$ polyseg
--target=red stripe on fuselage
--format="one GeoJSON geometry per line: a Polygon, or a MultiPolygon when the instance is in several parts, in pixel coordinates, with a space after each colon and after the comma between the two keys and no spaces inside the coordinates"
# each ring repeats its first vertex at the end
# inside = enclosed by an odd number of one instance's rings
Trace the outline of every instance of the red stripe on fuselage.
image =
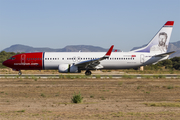
{"type": "Polygon", "coordinates": [[[6,61],[5,62],[6,66],[10,67],[14,69],[21,70],[42,70],[43,68],[43,52],[39,52],[35,53],[25,53],[16,55],[11,58],[15,58],[13,59],[9,59],[6,61]]]}

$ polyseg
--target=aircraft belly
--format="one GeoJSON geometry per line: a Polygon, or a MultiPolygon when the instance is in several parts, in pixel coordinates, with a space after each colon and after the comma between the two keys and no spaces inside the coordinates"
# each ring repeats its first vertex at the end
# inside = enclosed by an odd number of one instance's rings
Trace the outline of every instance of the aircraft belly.
{"type": "Polygon", "coordinates": [[[49,62],[45,62],[44,65],[44,69],[58,69],[58,64],[59,66],[58,62],[54,62],[48,61],[49,62]]]}
{"type": "Polygon", "coordinates": [[[125,69],[129,68],[136,67],[140,66],[140,64],[135,62],[131,62],[127,61],[129,62],[125,61],[121,61],[117,62],[116,61],[112,62],[107,62],[103,64],[102,62],[103,69],[125,69]]]}

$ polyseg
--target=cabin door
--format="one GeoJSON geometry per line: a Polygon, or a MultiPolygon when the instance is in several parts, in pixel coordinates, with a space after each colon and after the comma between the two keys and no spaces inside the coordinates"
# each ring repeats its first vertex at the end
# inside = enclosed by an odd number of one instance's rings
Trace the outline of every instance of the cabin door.
{"type": "Polygon", "coordinates": [[[144,63],[144,54],[141,54],[140,57],[140,63],[144,63]]]}
{"type": "Polygon", "coordinates": [[[27,55],[23,54],[21,56],[21,63],[24,63],[25,65],[26,60],[26,56],[27,55]]]}

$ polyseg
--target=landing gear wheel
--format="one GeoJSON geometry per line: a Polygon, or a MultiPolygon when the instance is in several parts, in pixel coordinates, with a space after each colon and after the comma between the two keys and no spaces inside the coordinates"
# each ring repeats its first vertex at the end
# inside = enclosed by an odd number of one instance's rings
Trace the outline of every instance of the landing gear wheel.
{"type": "Polygon", "coordinates": [[[18,74],[19,76],[23,74],[22,73],[20,69],[18,74]]]}
{"type": "Polygon", "coordinates": [[[91,75],[92,74],[90,70],[86,70],[85,75],[91,75]]]}

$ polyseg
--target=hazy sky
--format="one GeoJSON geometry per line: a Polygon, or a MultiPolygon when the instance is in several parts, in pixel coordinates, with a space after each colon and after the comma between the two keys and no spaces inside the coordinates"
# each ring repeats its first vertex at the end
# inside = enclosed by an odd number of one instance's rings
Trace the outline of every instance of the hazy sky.
{"type": "Polygon", "coordinates": [[[171,37],[170,42],[175,42],[180,40],[180,0],[0,0],[0,51],[15,44],[19,44],[28,45],[34,47],[39,47],[62,48],[68,45],[90,45],[99,46],[104,48],[108,48],[112,45],[115,45],[114,49],[120,49],[124,51],[128,51],[134,47],[140,46],[145,44],[149,42],[152,38],[164,24],[167,21],[175,21],[175,22],[171,37]]]}

